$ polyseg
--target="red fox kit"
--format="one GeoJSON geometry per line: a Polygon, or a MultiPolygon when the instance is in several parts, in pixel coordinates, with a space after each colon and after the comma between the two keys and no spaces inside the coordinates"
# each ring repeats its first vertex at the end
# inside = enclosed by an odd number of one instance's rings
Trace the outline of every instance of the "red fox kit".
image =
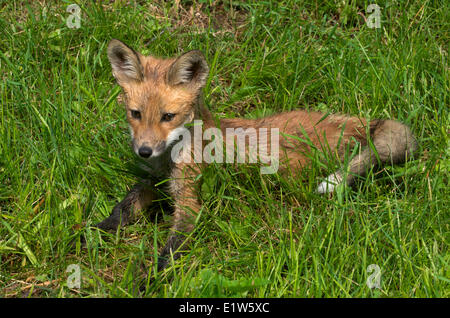
{"type": "MultiPolygon", "coordinates": [[[[356,176],[363,175],[370,166],[403,162],[417,150],[417,143],[409,128],[401,123],[391,120],[367,120],[355,117],[340,115],[325,116],[321,113],[299,110],[283,113],[260,119],[223,119],[216,122],[203,104],[202,91],[207,79],[209,68],[204,56],[200,51],[191,51],[176,58],[162,59],[142,55],[118,40],[112,40],[108,47],[108,55],[114,77],[124,92],[127,116],[132,138],[132,146],[135,153],[147,161],[152,170],[152,179],[170,177],[168,190],[175,202],[173,225],[168,241],[158,257],[158,270],[167,266],[170,254],[175,259],[181,255],[179,250],[187,235],[193,230],[201,205],[196,194],[198,187],[196,182],[201,164],[187,160],[190,154],[181,148],[175,149],[183,141],[190,138],[197,128],[192,123],[202,120],[202,131],[218,126],[226,138],[230,129],[255,130],[261,144],[275,143],[279,150],[280,172],[288,166],[291,171],[298,171],[309,163],[308,153],[314,151],[330,151],[342,159],[347,145],[360,144],[361,150],[349,163],[348,167],[335,172],[319,185],[317,191],[321,193],[332,192],[335,186],[342,183],[352,184],[356,176]],[[296,136],[300,138],[277,138],[267,135],[268,130],[280,132],[283,136],[296,136]]],[[[125,225],[131,221],[136,211],[147,208],[159,196],[152,186],[152,180],[146,184],[137,184],[113,210],[111,215],[95,226],[102,229],[109,230],[125,225]]],[[[272,158],[277,148],[269,153],[272,158]]],[[[200,143],[200,153],[205,145],[200,143]]]]}

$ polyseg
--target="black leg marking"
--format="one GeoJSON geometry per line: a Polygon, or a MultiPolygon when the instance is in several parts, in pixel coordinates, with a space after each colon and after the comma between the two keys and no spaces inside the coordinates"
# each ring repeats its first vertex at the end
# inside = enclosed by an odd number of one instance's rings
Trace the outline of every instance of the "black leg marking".
{"type": "Polygon", "coordinates": [[[160,271],[167,267],[169,265],[171,258],[171,253],[174,260],[178,259],[182,254],[182,252],[177,249],[182,245],[186,238],[184,235],[180,234],[172,234],[169,238],[165,246],[158,257],[158,271],[160,271]]]}
{"type": "Polygon", "coordinates": [[[120,225],[121,227],[127,225],[131,220],[133,216],[134,211],[134,206],[135,202],[139,199],[139,196],[144,186],[139,185],[134,187],[133,187],[123,200],[114,207],[110,216],[105,219],[101,222],[94,226],[98,228],[104,230],[116,230],[120,225]]]}

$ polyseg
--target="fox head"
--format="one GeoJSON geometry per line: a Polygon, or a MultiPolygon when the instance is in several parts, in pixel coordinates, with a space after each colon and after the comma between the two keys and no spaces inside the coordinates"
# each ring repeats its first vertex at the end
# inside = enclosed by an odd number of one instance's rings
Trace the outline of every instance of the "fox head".
{"type": "Polygon", "coordinates": [[[109,43],[107,51],[113,74],[124,93],[128,121],[132,138],[133,148],[136,154],[144,158],[152,158],[162,155],[170,145],[179,139],[180,132],[185,129],[184,125],[193,122],[195,114],[195,108],[207,79],[209,68],[203,54],[199,51],[190,51],[176,58],[161,59],[150,56],[144,56],[135,51],[119,40],[114,39],[109,43]]]}

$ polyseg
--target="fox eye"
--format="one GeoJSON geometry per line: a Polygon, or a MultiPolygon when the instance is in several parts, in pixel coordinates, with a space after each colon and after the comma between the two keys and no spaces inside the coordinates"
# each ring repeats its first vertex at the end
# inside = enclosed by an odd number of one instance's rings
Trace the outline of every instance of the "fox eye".
{"type": "Polygon", "coordinates": [[[167,113],[163,114],[163,115],[161,119],[161,121],[169,122],[170,121],[174,118],[176,114],[170,113],[167,113]]]}
{"type": "Polygon", "coordinates": [[[141,119],[141,112],[136,110],[131,110],[131,116],[135,119],[141,119]]]}

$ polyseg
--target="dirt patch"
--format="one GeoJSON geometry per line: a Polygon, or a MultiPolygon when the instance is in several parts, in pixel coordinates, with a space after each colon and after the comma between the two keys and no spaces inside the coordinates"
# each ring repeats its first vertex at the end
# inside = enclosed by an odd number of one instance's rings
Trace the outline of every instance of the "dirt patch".
{"type": "MultiPolygon", "coordinates": [[[[233,6],[221,1],[215,1],[212,5],[208,5],[189,1],[183,1],[177,0],[167,9],[167,5],[158,1],[147,4],[148,12],[163,23],[169,23],[170,27],[163,32],[178,30],[183,32],[198,33],[204,33],[207,29],[211,31],[213,36],[217,36],[222,34],[229,33],[233,34],[235,37],[239,37],[248,22],[248,11],[240,6],[233,6]]],[[[150,42],[150,39],[145,42],[150,42]]]]}

